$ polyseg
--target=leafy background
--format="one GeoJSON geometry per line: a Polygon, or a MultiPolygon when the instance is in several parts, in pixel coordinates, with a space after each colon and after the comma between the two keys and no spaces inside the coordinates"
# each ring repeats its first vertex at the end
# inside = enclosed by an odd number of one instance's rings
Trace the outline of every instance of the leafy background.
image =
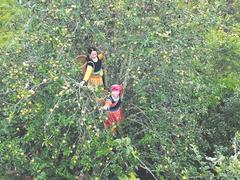
{"type": "Polygon", "coordinates": [[[225,0],[214,1],[200,0],[189,1],[183,0],[155,0],[151,1],[121,0],[112,1],[106,0],[75,1],[71,0],[34,0],[30,1],[0,0],[0,34],[0,72],[0,135],[0,174],[3,179],[80,179],[85,177],[99,179],[234,179],[240,178],[239,150],[240,146],[240,74],[240,5],[239,1],[225,0]],[[123,106],[125,113],[125,120],[123,125],[119,127],[119,137],[113,137],[110,131],[104,129],[102,121],[107,116],[98,110],[99,105],[95,101],[95,97],[103,97],[101,92],[86,88],[80,89],[75,85],[82,77],[80,64],[76,60],[77,54],[84,53],[89,46],[94,46],[101,50],[110,52],[104,63],[108,88],[111,84],[122,82],[124,87],[123,106]]]}

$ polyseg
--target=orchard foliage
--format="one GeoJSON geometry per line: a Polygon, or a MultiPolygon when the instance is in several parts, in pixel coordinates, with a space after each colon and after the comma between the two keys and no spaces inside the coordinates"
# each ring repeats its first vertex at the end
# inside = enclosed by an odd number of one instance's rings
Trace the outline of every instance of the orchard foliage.
{"type": "Polygon", "coordinates": [[[22,21],[26,12],[24,8],[19,5],[13,0],[1,0],[0,5],[0,11],[1,15],[0,20],[0,48],[2,48],[7,45],[6,41],[7,42],[13,38],[14,38],[17,33],[20,32],[20,31],[22,27],[22,21]]]}
{"type": "Polygon", "coordinates": [[[239,62],[240,54],[240,4],[236,1],[208,1],[160,0],[156,1],[118,0],[114,1],[102,0],[81,1],[65,0],[58,0],[4,1],[0,5],[1,11],[7,12],[0,21],[4,25],[0,32],[7,36],[1,41],[0,74],[0,143],[0,172],[3,177],[16,176],[25,176],[40,179],[73,179],[87,176],[91,178],[108,179],[182,179],[201,178],[205,179],[220,178],[238,178],[240,170],[239,162],[240,94],[239,62]],[[122,82],[124,87],[123,106],[125,113],[124,125],[118,127],[119,133],[118,137],[113,136],[110,130],[103,128],[103,120],[107,115],[99,110],[96,98],[107,96],[100,89],[80,88],[75,85],[82,78],[81,65],[75,60],[78,54],[85,53],[88,46],[94,46],[103,51],[109,51],[104,63],[107,85],[122,82]]]}

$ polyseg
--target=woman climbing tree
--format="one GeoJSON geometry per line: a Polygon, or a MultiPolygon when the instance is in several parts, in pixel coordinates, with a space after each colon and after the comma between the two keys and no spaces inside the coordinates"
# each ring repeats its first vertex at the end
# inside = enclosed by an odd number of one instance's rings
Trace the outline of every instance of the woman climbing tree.
{"type": "Polygon", "coordinates": [[[84,73],[84,77],[82,81],[81,81],[79,85],[81,87],[87,84],[89,86],[95,87],[102,86],[102,85],[105,86],[104,81],[104,75],[102,65],[102,61],[104,57],[104,54],[102,53],[98,54],[97,51],[97,49],[92,47],[88,49],[88,56],[86,57],[87,61],[86,65],[83,67],[85,68],[84,73]]]}
{"type": "Polygon", "coordinates": [[[123,88],[122,90],[122,85],[121,85],[116,84],[111,86],[111,95],[106,99],[105,104],[104,106],[99,109],[101,110],[105,110],[108,112],[108,116],[106,120],[104,122],[104,126],[105,128],[109,128],[110,126],[114,126],[113,127],[112,131],[116,132],[116,127],[115,125],[119,122],[123,122],[124,118],[124,116],[123,112],[120,107],[121,105],[121,99],[123,88]]]}

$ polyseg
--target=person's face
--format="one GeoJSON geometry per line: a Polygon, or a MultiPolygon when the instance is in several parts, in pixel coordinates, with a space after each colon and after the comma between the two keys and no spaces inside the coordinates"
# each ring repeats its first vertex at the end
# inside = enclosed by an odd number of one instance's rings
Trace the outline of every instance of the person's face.
{"type": "Polygon", "coordinates": [[[91,60],[92,59],[96,59],[97,57],[97,52],[96,51],[92,51],[90,55],[91,60]]]}
{"type": "Polygon", "coordinates": [[[119,97],[120,91],[115,90],[113,91],[112,92],[112,96],[115,98],[119,97]]]}

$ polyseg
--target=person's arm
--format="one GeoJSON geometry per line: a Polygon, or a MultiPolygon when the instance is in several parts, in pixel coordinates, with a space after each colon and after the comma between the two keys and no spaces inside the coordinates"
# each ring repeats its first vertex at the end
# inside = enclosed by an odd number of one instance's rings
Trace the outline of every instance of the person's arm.
{"type": "Polygon", "coordinates": [[[112,103],[110,100],[106,100],[105,105],[102,107],[100,108],[103,110],[109,110],[110,107],[112,103]]]}
{"type": "Polygon", "coordinates": [[[109,51],[100,51],[100,53],[98,55],[98,59],[101,60],[105,60],[107,58],[108,52],[109,51]]]}
{"type": "Polygon", "coordinates": [[[89,65],[87,65],[87,69],[83,79],[83,81],[87,82],[88,81],[91,74],[93,70],[93,67],[89,65]]]}
{"type": "Polygon", "coordinates": [[[105,59],[104,58],[104,53],[102,52],[101,51],[98,55],[98,59],[101,60],[105,59]]]}

